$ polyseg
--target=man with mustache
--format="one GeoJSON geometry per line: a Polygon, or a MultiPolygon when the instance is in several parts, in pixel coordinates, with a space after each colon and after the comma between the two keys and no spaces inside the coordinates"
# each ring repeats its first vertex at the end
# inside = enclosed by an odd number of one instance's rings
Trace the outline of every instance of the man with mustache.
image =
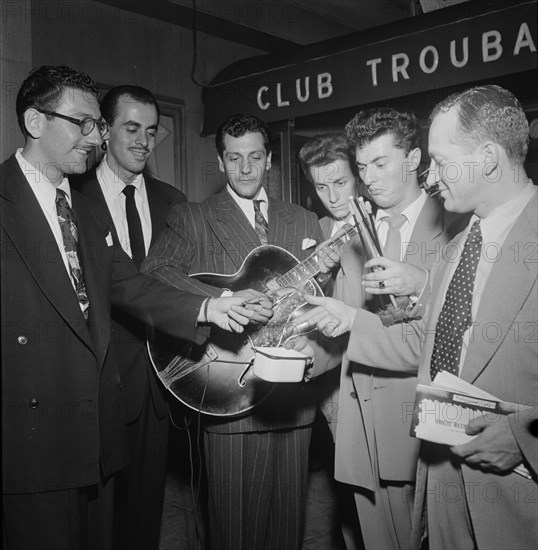
{"type": "Polygon", "coordinates": [[[271,316],[271,310],[242,307],[243,298],[227,297],[208,300],[203,296],[185,293],[142,275],[114,240],[111,225],[102,211],[70,186],[68,177],[83,173],[92,148],[100,146],[109,129],[99,110],[97,85],[88,75],[66,66],[42,66],[32,71],[22,84],[16,97],[16,111],[25,145],[0,165],[0,240],[2,355],[2,511],[3,547],[9,550],[40,548],[59,550],[106,550],[119,548],[113,538],[114,502],[113,488],[115,475],[129,460],[128,437],[125,422],[125,401],[111,337],[111,303],[167,334],[198,342],[204,341],[207,322],[240,332],[249,321],[263,322],[271,316]]]}
{"type": "MultiPolygon", "coordinates": [[[[155,147],[160,115],[157,101],[149,90],[133,85],[120,85],[109,90],[102,99],[99,109],[110,128],[104,157],[99,165],[77,179],[74,187],[91,200],[100,205],[107,214],[122,247],[138,267],[152,244],[164,228],[167,214],[172,205],[186,202],[186,198],[177,188],[142,173],[155,147]],[[129,200],[134,202],[140,221],[141,234],[137,241],[129,210],[129,200]],[[125,194],[130,190],[133,194],[132,198],[125,194]]],[[[146,326],[117,309],[113,313],[115,350],[118,358],[127,409],[131,462],[118,476],[116,489],[118,501],[120,542],[122,548],[150,550],[158,548],[166,472],[169,421],[165,387],[161,385],[153,371],[146,347],[146,326]]]]}
{"type": "MultiPolygon", "coordinates": [[[[308,453],[315,412],[313,387],[310,383],[279,384],[265,401],[238,418],[203,416],[205,463],[208,479],[210,543],[211,549],[230,550],[297,549],[301,547],[308,476],[308,453]]],[[[270,197],[264,186],[272,160],[269,128],[257,117],[238,114],[228,117],[219,127],[215,139],[219,169],[225,175],[227,184],[224,190],[202,202],[176,206],[171,210],[165,229],[143,265],[143,271],[182,289],[220,297],[224,290],[187,277],[193,273],[209,273],[232,274],[238,271],[248,253],[263,244],[277,245],[293,253],[300,261],[305,260],[323,239],[317,217],[299,206],[270,197]]],[[[308,374],[314,377],[327,367],[327,357],[319,346],[303,336],[298,343],[304,353],[316,358],[308,374]]]]}

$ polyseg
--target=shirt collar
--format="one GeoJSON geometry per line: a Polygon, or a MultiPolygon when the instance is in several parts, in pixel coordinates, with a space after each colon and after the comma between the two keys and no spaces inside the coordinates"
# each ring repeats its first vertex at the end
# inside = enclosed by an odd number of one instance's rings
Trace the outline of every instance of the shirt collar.
{"type": "Polygon", "coordinates": [[[228,183],[227,185],[227,191],[239,206],[242,211],[253,209],[253,200],[259,200],[263,201],[261,206],[263,207],[264,203],[268,204],[268,197],[265,189],[262,185],[257,195],[254,199],[247,199],[238,195],[228,183]]]}
{"type": "MultiPolygon", "coordinates": [[[[422,189],[418,197],[402,211],[401,215],[402,214],[410,225],[414,226],[427,199],[427,194],[422,189]]],[[[376,223],[382,220],[383,218],[390,217],[390,214],[384,210],[379,208],[376,213],[376,223]]]]}
{"type": "MultiPolygon", "coordinates": [[[[108,156],[105,155],[96,170],[97,177],[102,184],[104,194],[109,197],[112,201],[116,199],[121,195],[126,183],[121,180],[112,170],[106,160],[108,156]]],[[[144,181],[142,173],[137,175],[135,179],[128,185],[133,185],[140,194],[144,181]]]]}
{"type": "MultiPolygon", "coordinates": [[[[516,196],[492,210],[488,215],[481,219],[480,226],[484,243],[495,243],[502,244],[509,229],[526,206],[536,192],[536,187],[531,180],[516,196]]],[[[477,215],[473,215],[469,223],[470,228],[475,220],[479,219],[477,215]]]]}
{"type": "Polygon", "coordinates": [[[46,176],[27,161],[22,155],[22,148],[18,148],[16,152],[15,157],[25,177],[37,198],[39,202],[46,205],[49,209],[55,208],[56,194],[56,189],[61,189],[66,193],[69,204],[72,205],[71,192],[68,179],[64,176],[61,182],[57,186],[49,180],[46,176]]]}

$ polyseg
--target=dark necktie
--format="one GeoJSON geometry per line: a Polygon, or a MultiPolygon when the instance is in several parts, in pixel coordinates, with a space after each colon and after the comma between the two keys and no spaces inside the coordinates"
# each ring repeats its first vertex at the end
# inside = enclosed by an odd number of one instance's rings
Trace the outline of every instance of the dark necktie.
{"type": "Polygon", "coordinates": [[[401,215],[386,217],[382,219],[389,225],[389,227],[384,248],[384,256],[392,260],[399,261],[401,260],[401,237],[400,228],[402,227],[406,220],[405,216],[401,215]]]}
{"type": "Polygon", "coordinates": [[[74,284],[76,293],[84,316],[87,320],[88,314],[89,300],[87,294],[85,284],[84,275],[78,252],[78,229],[75,215],[68,203],[65,192],[60,189],[56,189],[56,203],[57,215],[60,227],[64,245],[64,249],[68,260],[70,274],[74,284]]]}
{"type": "Polygon", "coordinates": [[[126,215],[128,224],[131,255],[133,261],[138,269],[140,266],[145,257],[145,250],[144,237],[140,217],[135,200],[135,186],[130,184],[125,186],[122,191],[126,197],[126,215]]]}
{"type": "Polygon", "coordinates": [[[481,252],[482,236],[478,219],[473,225],[468,236],[458,265],[450,282],[437,324],[435,339],[430,368],[431,380],[443,369],[455,375],[459,375],[459,365],[464,333],[472,324],[471,310],[476,272],[481,252]]]}
{"type": "Polygon", "coordinates": [[[263,245],[267,244],[268,240],[268,224],[261,211],[260,204],[264,201],[260,200],[254,200],[255,222],[255,229],[259,237],[261,244],[263,245]]]}

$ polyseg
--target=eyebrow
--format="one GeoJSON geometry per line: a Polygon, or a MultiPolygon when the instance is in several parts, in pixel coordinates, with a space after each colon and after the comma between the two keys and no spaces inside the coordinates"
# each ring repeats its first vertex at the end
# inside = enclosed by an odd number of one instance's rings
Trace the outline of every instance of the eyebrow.
{"type": "MultiPolygon", "coordinates": [[[[265,154],[265,150],[261,149],[259,150],[257,150],[249,152],[247,156],[249,156],[255,154],[265,154]]],[[[243,156],[242,153],[233,151],[227,151],[223,154],[226,155],[234,155],[243,156]]]]}
{"type": "Polygon", "coordinates": [[[364,165],[374,163],[380,160],[388,158],[388,156],[386,155],[382,155],[375,158],[369,163],[362,163],[358,161],[356,161],[356,164],[359,165],[364,165]]]}
{"type": "MultiPolygon", "coordinates": [[[[122,124],[125,126],[133,126],[142,127],[142,124],[134,120],[129,120],[122,124]]],[[[158,124],[153,124],[155,125],[148,126],[147,129],[158,129],[158,124]]]]}
{"type": "Polygon", "coordinates": [[[97,118],[92,114],[79,111],[80,112],[73,113],[69,115],[65,115],[68,116],[86,118],[91,118],[95,120],[101,120],[101,118],[97,118]]]}

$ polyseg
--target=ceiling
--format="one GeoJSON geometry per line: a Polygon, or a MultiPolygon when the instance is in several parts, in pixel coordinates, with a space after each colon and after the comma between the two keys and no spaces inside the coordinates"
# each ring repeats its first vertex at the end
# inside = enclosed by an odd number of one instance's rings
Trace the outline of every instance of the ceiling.
{"type": "Polygon", "coordinates": [[[270,53],[285,52],[302,45],[306,45],[349,34],[362,30],[401,20],[467,0],[96,0],[101,2],[158,19],[246,45],[270,53]]]}

